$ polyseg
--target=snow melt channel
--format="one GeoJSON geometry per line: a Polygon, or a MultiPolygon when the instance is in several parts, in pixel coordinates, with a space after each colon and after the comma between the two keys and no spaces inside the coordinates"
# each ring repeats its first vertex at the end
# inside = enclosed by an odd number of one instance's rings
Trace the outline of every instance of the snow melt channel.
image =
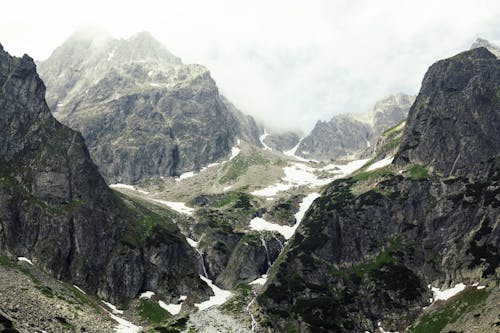
{"type": "Polygon", "coordinates": [[[182,214],[191,215],[193,214],[194,210],[193,208],[189,207],[183,202],[175,202],[167,201],[156,199],[151,199],[154,201],[161,204],[165,205],[174,210],[182,214]]]}
{"type": "Polygon", "coordinates": [[[229,291],[221,289],[215,285],[213,283],[211,280],[201,275],[199,275],[202,280],[207,283],[207,284],[212,290],[215,296],[210,296],[209,300],[205,301],[201,303],[195,303],[194,305],[201,311],[209,308],[215,306],[221,305],[227,301],[233,294],[229,291]]]}
{"type": "Polygon", "coordinates": [[[108,186],[111,188],[120,188],[138,192],[145,195],[149,194],[149,192],[141,190],[136,187],[132,185],[125,184],[119,183],[115,183],[117,184],[112,184],[108,186]]]}
{"type": "Polygon", "coordinates": [[[290,239],[301,222],[306,212],[316,198],[320,196],[318,193],[311,193],[304,198],[300,205],[299,210],[295,215],[296,223],[292,226],[285,226],[269,222],[259,217],[252,219],[250,223],[250,229],[258,231],[274,231],[278,232],[283,235],[286,240],[290,239]]]}

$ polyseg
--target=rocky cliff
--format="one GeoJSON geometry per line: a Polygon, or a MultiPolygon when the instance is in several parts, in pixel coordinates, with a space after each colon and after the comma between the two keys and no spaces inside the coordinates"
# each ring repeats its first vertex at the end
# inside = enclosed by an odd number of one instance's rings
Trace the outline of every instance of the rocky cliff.
{"type": "Polygon", "coordinates": [[[86,141],[91,155],[107,181],[133,183],[147,178],[161,176],[177,176],[184,172],[197,170],[206,165],[226,157],[238,138],[257,143],[259,130],[253,120],[243,115],[233,107],[228,108],[208,70],[201,65],[184,65],[148,33],[140,33],[128,39],[114,39],[101,33],[80,32],[74,35],[52,53],[50,58],[40,63],[40,74],[47,86],[47,100],[56,117],[65,124],[81,132],[86,141]]]}
{"type": "MultiPolygon", "coordinates": [[[[461,298],[456,298],[457,307],[462,309],[454,320],[459,320],[471,305],[478,306],[487,299],[498,297],[498,288],[494,287],[499,275],[500,213],[500,147],[497,143],[500,103],[499,95],[500,61],[484,48],[479,48],[436,63],[428,71],[423,81],[421,90],[410,112],[395,164],[369,172],[360,172],[351,178],[334,181],[312,205],[294,236],[270,271],[268,281],[258,299],[262,325],[276,331],[315,332],[349,332],[376,331],[381,327],[389,331],[402,331],[412,324],[430,302],[432,295],[430,287],[447,287],[463,282],[470,286],[481,281],[488,286],[482,291],[469,286],[467,297],[460,305],[461,298]]],[[[423,316],[416,326],[433,323],[433,331],[441,331],[447,323],[443,316],[438,322],[429,317],[432,313],[423,316]]],[[[483,331],[495,331],[495,319],[480,317],[478,327],[483,331]]]]}
{"type": "Polygon", "coordinates": [[[33,60],[25,54],[22,58],[12,57],[0,47],[0,185],[0,253],[9,257],[28,257],[39,267],[57,278],[77,285],[88,292],[111,302],[122,303],[138,296],[141,291],[154,290],[167,301],[189,293],[202,297],[208,294],[208,287],[198,277],[197,259],[170,217],[161,217],[138,205],[121,199],[107,187],[90,157],[81,135],[56,121],[44,101],[45,87],[37,74],[33,60]]]}
{"type": "Polygon", "coordinates": [[[384,131],[405,119],[414,100],[413,96],[401,94],[397,94],[384,99],[377,102],[371,110],[365,114],[353,115],[339,115],[334,117],[328,122],[320,121],[316,124],[310,134],[303,139],[297,149],[296,154],[302,157],[319,160],[326,160],[343,158],[348,157],[360,151],[376,141],[384,131]]]}

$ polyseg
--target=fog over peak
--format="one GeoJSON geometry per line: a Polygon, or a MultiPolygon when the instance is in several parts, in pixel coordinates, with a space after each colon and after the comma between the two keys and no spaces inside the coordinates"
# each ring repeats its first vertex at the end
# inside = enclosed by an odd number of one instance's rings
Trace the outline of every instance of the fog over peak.
{"type": "Polygon", "coordinates": [[[248,2],[215,0],[210,2],[189,0],[181,2],[165,1],[84,1],[68,2],[57,0],[45,2],[29,1],[21,3],[10,2],[2,6],[6,16],[0,21],[0,39],[5,49],[14,54],[28,53],[37,60],[42,60],[81,26],[99,27],[79,32],[107,37],[129,38],[142,31],[148,32],[185,63],[198,63],[207,67],[224,95],[244,112],[254,116],[271,130],[301,129],[307,133],[318,119],[327,120],[336,114],[366,112],[378,100],[395,93],[416,94],[424,73],[433,62],[467,49],[479,36],[494,43],[500,40],[500,2],[491,0],[471,2],[443,1],[420,1],[404,2],[392,0],[376,1],[261,1],[248,2]]]}

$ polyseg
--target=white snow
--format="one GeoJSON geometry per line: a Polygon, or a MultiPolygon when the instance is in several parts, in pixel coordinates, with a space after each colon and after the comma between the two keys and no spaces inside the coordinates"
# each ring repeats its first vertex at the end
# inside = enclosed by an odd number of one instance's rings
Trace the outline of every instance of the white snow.
{"type": "Polygon", "coordinates": [[[190,172],[186,172],[180,175],[180,176],[174,179],[177,181],[179,181],[193,177],[195,174],[195,172],[193,171],[188,171],[190,172]]]}
{"type": "Polygon", "coordinates": [[[183,202],[176,202],[160,200],[156,199],[151,199],[154,201],[167,206],[172,209],[182,214],[191,215],[193,214],[194,210],[194,209],[189,207],[183,202]]]}
{"type": "Polygon", "coordinates": [[[196,241],[188,237],[186,237],[186,240],[191,247],[196,248],[198,247],[199,242],[196,241]]]}
{"type": "Polygon", "coordinates": [[[146,299],[150,299],[155,293],[152,291],[146,291],[142,293],[141,294],[139,298],[141,299],[145,298],[146,299]]]}
{"type": "Polygon", "coordinates": [[[220,305],[227,301],[233,294],[229,291],[220,289],[220,288],[213,284],[211,280],[207,278],[202,275],[199,275],[202,280],[206,282],[208,286],[213,290],[214,296],[210,296],[209,300],[205,301],[201,303],[195,303],[194,305],[201,311],[209,308],[216,305],[220,305]]]}
{"type": "Polygon", "coordinates": [[[297,160],[305,162],[310,161],[295,154],[297,150],[304,138],[301,138],[297,144],[291,149],[283,152],[285,155],[296,158],[297,160]]]}
{"type": "Polygon", "coordinates": [[[318,170],[322,171],[331,172],[332,172],[336,174],[336,178],[344,177],[349,175],[360,168],[367,162],[370,160],[368,159],[362,159],[360,160],[355,160],[350,162],[346,164],[330,164],[318,170]]]}
{"type": "Polygon", "coordinates": [[[250,221],[250,225],[249,225],[251,230],[262,231],[274,231],[278,232],[283,235],[285,239],[289,239],[293,234],[295,230],[294,227],[290,226],[281,225],[273,223],[268,222],[262,218],[260,217],[255,217],[250,221]]]}
{"type": "Polygon", "coordinates": [[[259,139],[264,148],[264,150],[267,150],[272,151],[272,148],[267,145],[267,143],[266,145],[264,141],[265,139],[265,138],[270,134],[266,132],[268,131],[264,131],[264,135],[263,133],[260,137],[259,135],[259,139]]]}
{"type": "Polygon", "coordinates": [[[291,184],[288,184],[278,183],[268,187],[258,190],[251,192],[252,195],[267,197],[271,197],[276,195],[278,192],[285,191],[293,187],[291,184]]]}
{"type": "Polygon", "coordinates": [[[83,294],[86,294],[86,292],[84,291],[76,285],[73,285],[73,287],[83,294]]]}
{"type": "Polygon", "coordinates": [[[120,183],[117,183],[109,185],[110,188],[121,188],[130,190],[140,192],[138,193],[147,194],[145,195],[149,194],[149,192],[141,190],[136,187],[132,185],[124,184],[120,183]]]}
{"type": "Polygon", "coordinates": [[[123,310],[121,310],[117,309],[117,307],[110,303],[103,300],[102,301],[110,310],[111,308],[112,313],[115,314],[123,314],[123,310]]]}
{"type": "Polygon", "coordinates": [[[296,220],[297,222],[292,226],[287,226],[271,223],[259,217],[253,218],[250,222],[250,229],[258,231],[274,231],[278,232],[283,235],[285,239],[290,239],[299,225],[305,213],[310,206],[314,200],[320,196],[318,193],[311,193],[304,198],[300,205],[299,210],[295,215],[296,220]]]}
{"type": "Polygon", "coordinates": [[[182,305],[182,302],[187,296],[181,296],[179,300],[181,301],[179,304],[166,304],[165,302],[161,301],[158,302],[159,306],[167,311],[172,315],[176,315],[180,313],[182,305]]]}
{"type": "Polygon", "coordinates": [[[236,147],[232,147],[231,151],[231,155],[229,159],[230,160],[234,159],[240,152],[241,151],[240,148],[236,147]]]}
{"type": "Polygon", "coordinates": [[[159,83],[150,82],[152,83],[149,83],[150,86],[155,87],[160,87],[163,85],[159,83]]]}
{"type": "Polygon", "coordinates": [[[64,103],[60,102],[58,104],[57,102],[57,107],[61,107],[64,106],[64,103]]]}
{"type": "Polygon", "coordinates": [[[434,301],[441,300],[447,300],[452,297],[459,293],[465,289],[466,285],[462,283],[460,283],[451,288],[442,291],[438,288],[434,287],[431,288],[433,295],[434,301]]]}
{"type": "Polygon", "coordinates": [[[231,186],[227,186],[223,188],[223,192],[225,192],[231,189],[232,185],[231,186]]]}
{"type": "Polygon", "coordinates": [[[181,295],[179,298],[180,301],[183,301],[187,299],[187,296],[185,295],[181,295]]]}
{"type": "Polygon", "coordinates": [[[392,162],[394,158],[392,155],[392,157],[388,157],[372,164],[367,168],[367,171],[372,171],[386,166],[392,163],[392,162]]]}
{"type": "Polygon", "coordinates": [[[263,274],[262,276],[249,283],[251,285],[264,285],[266,283],[267,279],[267,274],[263,274]]]}
{"type": "Polygon", "coordinates": [[[304,198],[299,207],[299,211],[294,215],[297,222],[294,226],[294,228],[297,228],[299,223],[301,222],[306,212],[314,201],[316,199],[321,196],[320,195],[319,193],[311,193],[304,198]]]}
{"type": "Polygon", "coordinates": [[[18,259],[17,257],[18,261],[22,261],[26,262],[31,265],[33,265],[33,262],[29,259],[25,257],[18,257],[18,259]]]}
{"type": "Polygon", "coordinates": [[[367,139],[367,147],[369,148],[371,145],[369,141],[367,139]]]}
{"type": "Polygon", "coordinates": [[[118,333],[138,333],[141,331],[142,327],[134,325],[134,324],[111,313],[109,313],[110,315],[118,324],[115,328],[115,332],[118,333]]]}
{"type": "Polygon", "coordinates": [[[482,286],[477,286],[476,289],[479,290],[486,288],[486,286],[480,285],[482,286]]]}

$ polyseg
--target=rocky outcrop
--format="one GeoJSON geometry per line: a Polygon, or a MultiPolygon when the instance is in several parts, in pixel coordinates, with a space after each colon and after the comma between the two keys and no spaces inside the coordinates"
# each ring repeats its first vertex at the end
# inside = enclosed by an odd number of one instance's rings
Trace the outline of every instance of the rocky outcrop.
{"type": "Polygon", "coordinates": [[[284,252],[273,266],[258,302],[262,312],[261,323],[275,331],[326,332],[377,331],[379,321],[387,331],[401,331],[408,327],[428,304],[432,294],[428,286],[452,286],[461,282],[471,284],[480,280],[498,279],[500,231],[500,156],[498,148],[487,147],[486,133],[497,133],[499,102],[497,97],[499,61],[484,48],[466,52],[433,65],[425,76],[419,96],[411,110],[395,165],[371,172],[362,172],[350,178],[334,181],[312,205],[284,252]],[[460,133],[472,146],[470,150],[463,147],[456,133],[460,133]],[[459,152],[468,163],[459,164],[455,159],[459,152]],[[456,173],[449,177],[449,166],[455,165],[456,173]]]}
{"type": "Polygon", "coordinates": [[[291,131],[280,133],[271,133],[265,137],[264,142],[269,147],[274,150],[283,152],[288,151],[295,147],[299,142],[301,137],[298,133],[291,131]]]}
{"type": "Polygon", "coordinates": [[[55,50],[49,59],[40,63],[40,75],[46,81],[48,92],[48,102],[57,118],[65,124],[82,133],[93,159],[108,182],[118,182],[133,183],[150,177],[167,176],[177,176],[184,172],[197,170],[206,165],[226,157],[238,138],[258,143],[258,128],[253,119],[243,115],[233,107],[228,108],[208,70],[201,65],[184,65],[148,33],[140,33],[126,40],[119,40],[100,34],[77,33],[55,50]]]}
{"type": "Polygon", "coordinates": [[[321,121],[317,122],[311,133],[302,140],[295,154],[308,159],[325,160],[335,159],[348,156],[367,146],[372,133],[371,126],[367,123],[357,120],[349,115],[341,115],[333,118],[327,122],[321,121]]]}
{"type": "Polygon", "coordinates": [[[438,62],[430,67],[423,80],[421,91],[411,110],[403,136],[400,150],[394,159],[397,164],[416,163],[428,166],[432,172],[445,176],[476,176],[483,172],[479,166],[500,153],[500,91],[500,77],[499,60],[485,48],[477,48],[438,62]]]}
{"type": "Polygon", "coordinates": [[[499,47],[496,45],[491,43],[487,40],[482,38],[477,38],[475,42],[472,44],[470,48],[471,50],[477,48],[483,47],[487,49],[492,53],[498,57],[500,57],[500,47],[499,47]]]}
{"type": "Polygon", "coordinates": [[[324,160],[337,159],[349,157],[377,141],[383,132],[406,119],[409,110],[414,100],[414,96],[401,94],[396,94],[377,102],[373,108],[365,114],[351,115],[339,115],[334,117],[328,122],[319,121],[315,126],[311,133],[303,139],[297,149],[296,154],[302,157],[319,160],[324,160]]]}
{"type": "Polygon", "coordinates": [[[208,294],[208,288],[198,277],[195,255],[175,225],[169,219],[161,219],[143,207],[122,200],[108,188],[91,159],[81,135],[61,124],[53,118],[44,100],[45,86],[37,75],[34,61],[26,55],[21,58],[12,57],[0,47],[0,130],[3,134],[0,138],[0,252],[10,257],[23,256],[29,258],[38,266],[59,279],[75,284],[90,293],[112,302],[121,303],[137,296],[141,291],[152,290],[163,296],[167,300],[190,292],[202,297],[208,294]]]}

